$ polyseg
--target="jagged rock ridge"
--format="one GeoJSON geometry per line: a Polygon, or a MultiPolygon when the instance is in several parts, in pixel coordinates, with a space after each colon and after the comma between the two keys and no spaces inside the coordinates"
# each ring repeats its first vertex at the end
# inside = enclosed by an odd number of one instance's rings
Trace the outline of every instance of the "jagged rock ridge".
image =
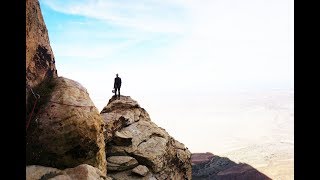
{"type": "MultiPolygon", "coordinates": [[[[158,127],[155,123],[152,122],[148,114],[144,109],[140,107],[138,103],[129,96],[121,96],[120,100],[115,98],[110,99],[108,104],[101,112],[106,124],[106,130],[105,137],[107,145],[107,155],[108,159],[114,157],[121,157],[121,156],[134,158],[139,163],[134,165],[129,169],[119,170],[109,169],[113,166],[108,166],[108,175],[116,179],[191,179],[191,153],[184,145],[173,138],[162,128],[158,127]]],[[[108,164],[113,162],[108,162],[108,164]]]]}
{"type": "Polygon", "coordinates": [[[86,89],[76,81],[62,77],[58,77],[53,53],[50,44],[47,30],[41,12],[38,0],[26,0],[26,7],[26,83],[27,87],[26,100],[27,117],[26,148],[27,179],[79,179],[83,180],[110,179],[191,179],[191,153],[184,145],[173,138],[163,129],[159,127],[151,121],[148,113],[129,97],[122,96],[121,100],[111,99],[106,107],[100,114],[92,102],[86,89]],[[32,95],[31,91],[41,96],[38,100],[32,95]],[[107,142],[110,148],[104,148],[107,142]],[[105,175],[109,169],[108,173],[112,178],[105,175]]]}

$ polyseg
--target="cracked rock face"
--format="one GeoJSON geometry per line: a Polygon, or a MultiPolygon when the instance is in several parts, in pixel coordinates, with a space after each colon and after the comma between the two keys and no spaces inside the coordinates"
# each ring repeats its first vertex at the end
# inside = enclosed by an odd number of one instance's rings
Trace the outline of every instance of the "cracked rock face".
{"type": "Polygon", "coordinates": [[[144,177],[138,173],[134,173],[130,170],[119,172],[110,172],[109,176],[116,178],[141,179],[145,178],[170,179],[191,179],[191,153],[184,145],[173,138],[163,129],[152,122],[147,112],[134,100],[128,96],[121,96],[120,100],[114,98],[110,99],[108,104],[101,112],[102,117],[104,118],[106,130],[105,134],[107,146],[107,156],[130,156],[136,159],[140,165],[144,165],[150,171],[149,175],[143,172],[144,177]]]}
{"type": "Polygon", "coordinates": [[[53,79],[54,86],[52,92],[48,98],[46,103],[42,105],[36,117],[32,122],[27,132],[27,164],[36,164],[53,167],[62,168],[74,167],[80,164],[88,164],[98,168],[104,173],[106,173],[106,165],[104,133],[104,122],[97,109],[92,102],[86,89],[80,84],[75,81],[66,78],[61,77],[53,79]]]}
{"type": "MultiPolygon", "coordinates": [[[[26,0],[26,82],[27,86],[33,88],[35,87],[45,80],[50,78],[57,77],[57,73],[55,65],[55,59],[51,48],[47,29],[43,18],[38,0],[26,0]]],[[[27,102],[28,102],[29,88],[27,88],[26,91],[27,102]]]]}

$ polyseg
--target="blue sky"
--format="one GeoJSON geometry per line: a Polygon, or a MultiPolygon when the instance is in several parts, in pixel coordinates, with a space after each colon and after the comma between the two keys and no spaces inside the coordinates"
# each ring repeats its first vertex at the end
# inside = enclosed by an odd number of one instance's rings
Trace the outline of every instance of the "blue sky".
{"type": "MultiPolygon", "coordinates": [[[[209,117],[198,117],[202,110],[215,108],[214,97],[226,97],[220,101],[230,102],[230,106],[238,103],[229,98],[241,93],[268,93],[275,90],[286,90],[293,91],[293,0],[245,0],[241,1],[231,0],[124,0],[120,1],[108,0],[40,0],[41,8],[49,34],[50,42],[55,56],[57,69],[59,75],[78,81],[87,88],[91,98],[99,110],[105,106],[112,95],[113,80],[117,72],[123,81],[122,94],[130,96],[138,101],[150,114],[158,125],[168,129],[168,131],[193,149],[206,151],[200,148],[185,137],[186,133],[191,132],[193,117],[197,117],[199,122],[204,121],[214,123],[209,117]],[[202,102],[204,98],[213,100],[202,102]],[[196,103],[199,107],[195,108],[196,103]]],[[[215,150],[212,146],[208,151],[215,150]]]]}

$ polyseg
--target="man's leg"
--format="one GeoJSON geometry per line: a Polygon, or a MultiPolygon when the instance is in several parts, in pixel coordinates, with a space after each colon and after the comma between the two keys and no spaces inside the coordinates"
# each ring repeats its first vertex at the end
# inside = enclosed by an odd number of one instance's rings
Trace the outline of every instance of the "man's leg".
{"type": "Polygon", "coordinates": [[[120,100],[120,86],[118,89],[119,98],[120,100]]]}
{"type": "Polygon", "coordinates": [[[117,95],[117,87],[114,88],[115,92],[115,98],[117,95]]]}

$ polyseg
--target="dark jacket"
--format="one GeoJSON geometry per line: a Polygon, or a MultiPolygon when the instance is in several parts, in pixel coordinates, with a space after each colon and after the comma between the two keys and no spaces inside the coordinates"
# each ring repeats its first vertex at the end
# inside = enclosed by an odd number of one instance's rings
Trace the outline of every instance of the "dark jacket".
{"type": "Polygon", "coordinates": [[[116,87],[120,88],[121,86],[121,82],[122,84],[121,79],[120,77],[116,77],[114,81],[114,88],[118,88],[116,87]]]}

